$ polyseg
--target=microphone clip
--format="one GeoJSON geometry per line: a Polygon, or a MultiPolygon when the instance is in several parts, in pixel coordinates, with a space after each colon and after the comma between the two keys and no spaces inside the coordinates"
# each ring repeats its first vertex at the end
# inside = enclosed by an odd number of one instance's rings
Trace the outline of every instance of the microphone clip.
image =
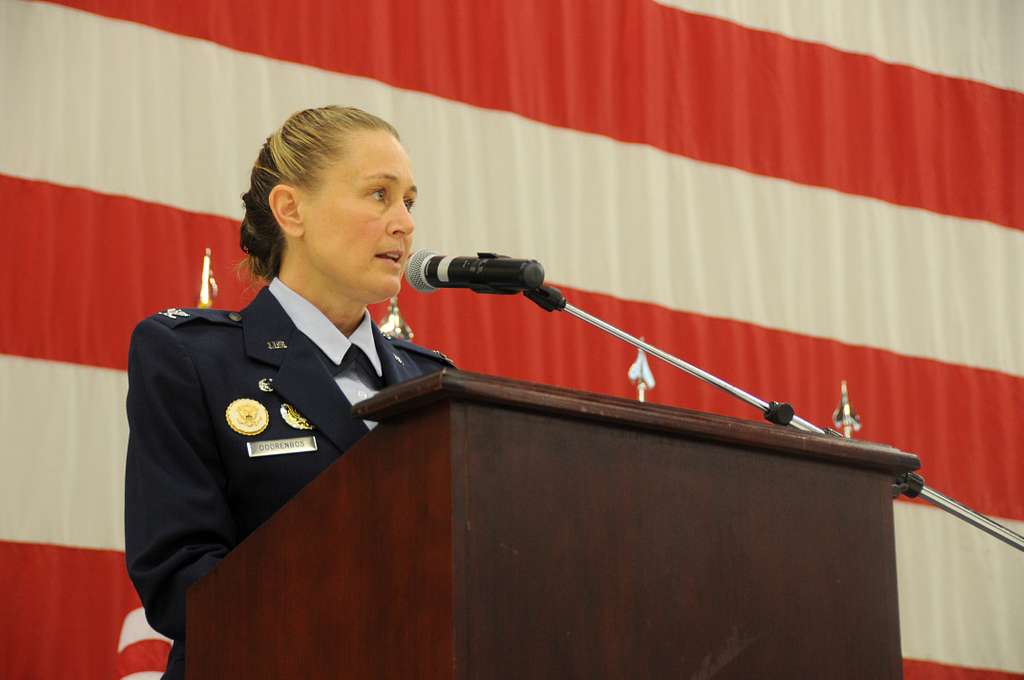
{"type": "Polygon", "coordinates": [[[536,289],[523,291],[523,295],[548,312],[565,310],[567,302],[565,296],[557,288],[542,285],[536,289]]]}

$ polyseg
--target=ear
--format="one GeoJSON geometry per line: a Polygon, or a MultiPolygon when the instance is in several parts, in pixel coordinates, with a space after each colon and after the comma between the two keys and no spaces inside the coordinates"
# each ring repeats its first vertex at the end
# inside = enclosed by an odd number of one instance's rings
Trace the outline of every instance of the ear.
{"type": "Polygon", "coordinates": [[[302,218],[300,207],[300,192],[297,188],[284,184],[278,184],[271,191],[268,197],[269,206],[277,222],[286,236],[299,237],[303,235],[305,227],[302,218]]]}

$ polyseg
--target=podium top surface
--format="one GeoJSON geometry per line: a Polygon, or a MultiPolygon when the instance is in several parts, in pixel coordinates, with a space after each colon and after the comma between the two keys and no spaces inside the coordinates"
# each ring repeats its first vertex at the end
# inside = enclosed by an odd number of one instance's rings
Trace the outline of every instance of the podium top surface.
{"type": "Polygon", "coordinates": [[[917,456],[886,445],[805,432],[770,424],[653,404],[603,395],[449,369],[443,370],[387,389],[353,407],[353,416],[380,422],[443,401],[468,402],[659,433],[674,435],[683,439],[709,441],[752,449],[768,450],[775,454],[810,458],[859,467],[873,467],[898,474],[921,467],[917,456]]]}

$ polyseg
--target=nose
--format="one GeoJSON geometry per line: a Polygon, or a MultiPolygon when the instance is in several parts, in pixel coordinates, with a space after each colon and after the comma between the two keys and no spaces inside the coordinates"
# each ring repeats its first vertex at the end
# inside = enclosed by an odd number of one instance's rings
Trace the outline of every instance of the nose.
{"type": "Polygon", "coordinates": [[[398,202],[389,219],[387,230],[390,235],[399,236],[410,236],[415,229],[414,219],[410,211],[404,202],[398,202]]]}

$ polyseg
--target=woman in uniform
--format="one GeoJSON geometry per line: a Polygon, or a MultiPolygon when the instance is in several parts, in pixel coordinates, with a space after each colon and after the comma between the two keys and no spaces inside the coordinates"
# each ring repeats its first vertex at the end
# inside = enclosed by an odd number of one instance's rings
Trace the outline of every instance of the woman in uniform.
{"type": "Polygon", "coordinates": [[[172,308],[142,321],[133,333],[129,358],[128,414],[130,427],[126,473],[126,562],[151,626],[174,641],[165,679],[184,678],[186,589],[210,570],[220,559],[376,424],[352,418],[351,405],[387,387],[448,366],[444,356],[401,340],[383,337],[369,317],[366,306],[396,295],[411,250],[414,223],[411,212],[417,192],[408,157],[392,125],[359,109],[331,106],[294,113],[264,144],[253,167],[240,230],[248,271],[268,284],[242,312],[172,308]]]}

